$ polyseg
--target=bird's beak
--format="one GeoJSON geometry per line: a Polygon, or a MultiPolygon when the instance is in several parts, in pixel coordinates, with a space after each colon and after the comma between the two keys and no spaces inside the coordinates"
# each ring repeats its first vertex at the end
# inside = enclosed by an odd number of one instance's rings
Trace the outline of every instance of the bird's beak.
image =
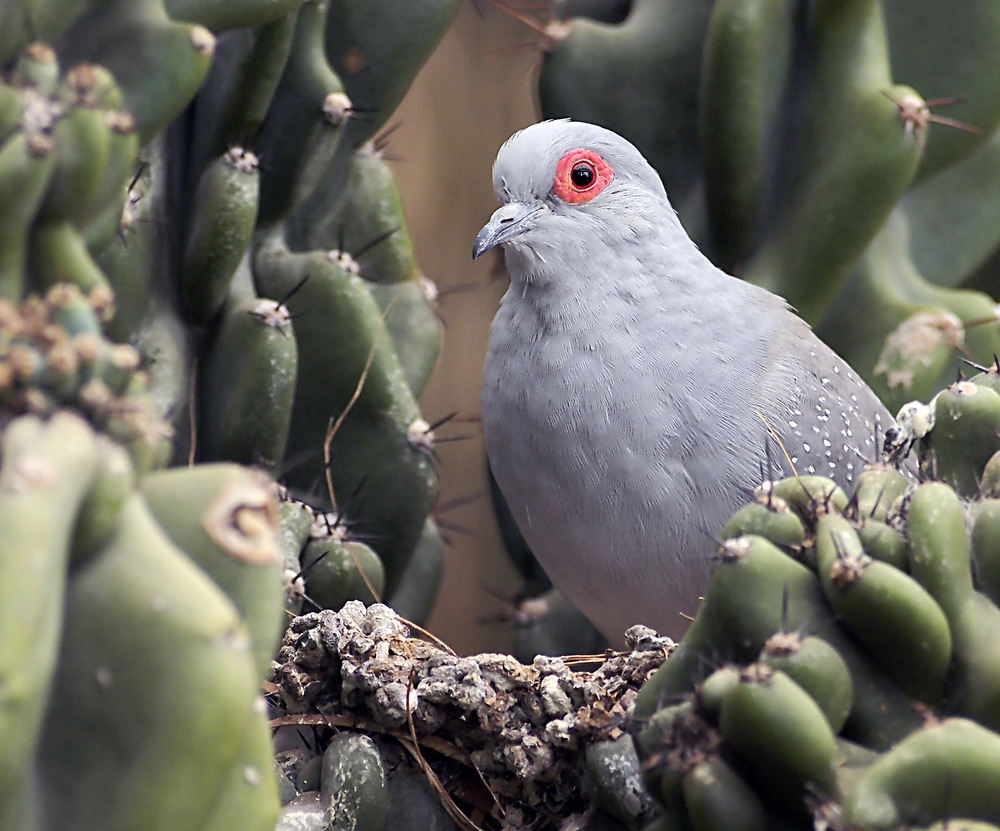
{"type": "Polygon", "coordinates": [[[527,229],[526,221],[541,209],[541,204],[528,204],[517,202],[512,202],[502,206],[495,211],[488,222],[478,233],[474,244],[472,253],[474,259],[489,250],[508,241],[527,229]]]}

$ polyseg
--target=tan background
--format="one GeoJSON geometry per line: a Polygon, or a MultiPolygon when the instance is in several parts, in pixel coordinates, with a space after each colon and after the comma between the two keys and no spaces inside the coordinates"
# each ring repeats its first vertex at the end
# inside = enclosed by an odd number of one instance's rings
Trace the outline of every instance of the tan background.
{"type": "Polygon", "coordinates": [[[487,498],[478,402],[480,375],[490,322],[507,279],[490,279],[493,258],[471,261],[472,239],[497,206],[491,183],[491,166],[499,146],[513,131],[537,120],[534,107],[534,67],[539,59],[532,32],[483,2],[481,15],[469,0],[463,0],[455,23],[422,71],[389,125],[400,124],[390,137],[389,152],[402,189],[409,227],[420,267],[442,289],[441,313],[446,325],[444,351],[435,375],[421,402],[428,422],[457,410],[462,417],[477,420],[442,428],[440,435],[469,435],[469,440],[439,445],[441,487],[440,506],[478,492],[484,495],[470,504],[441,513],[441,520],[467,527],[468,533],[449,531],[445,579],[429,628],[462,654],[509,649],[512,638],[510,626],[482,621],[505,611],[496,594],[509,596],[519,584],[513,569],[504,559],[487,498]],[[463,286],[469,289],[448,294],[448,289],[463,286]]]}

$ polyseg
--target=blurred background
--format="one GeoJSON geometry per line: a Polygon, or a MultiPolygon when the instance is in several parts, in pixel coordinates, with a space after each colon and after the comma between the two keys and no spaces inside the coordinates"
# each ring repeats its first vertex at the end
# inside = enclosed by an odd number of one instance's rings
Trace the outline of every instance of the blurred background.
{"type": "Polygon", "coordinates": [[[390,123],[391,133],[387,152],[401,185],[409,229],[421,269],[441,290],[440,312],[446,327],[443,355],[421,404],[428,422],[457,411],[454,421],[437,432],[439,436],[468,436],[466,440],[440,443],[437,450],[441,489],[436,514],[447,536],[445,579],[429,629],[460,653],[509,650],[514,640],[511,625],[502,621],[510,606],[503,601],[516,593],[520,580],[504,556],[487,494],[478,396],[489,325],[507,283],[505,273],[496,274],[497,260],[488,256],[473,263],[470,252],[475,235],[498,205],[492,189],[491,168],[498,148],[511,133],[537,120],[533,89],[539,51],[536,35],[528,28],[483,1],[480,9],[464,1],[452,27],[422,70],[390,123]]]}

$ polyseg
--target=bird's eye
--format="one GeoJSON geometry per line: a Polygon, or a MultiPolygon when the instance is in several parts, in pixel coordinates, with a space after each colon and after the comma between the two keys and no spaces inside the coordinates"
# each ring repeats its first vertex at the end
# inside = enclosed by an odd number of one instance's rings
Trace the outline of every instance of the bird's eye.
{"type": "Polygon", "coordinates": [[[570,179],[573,186],[580,190],[587,190],[593,183],[597,176],[596,171],[593,165],[590,161],[581,161],[573,166],[570,175],[570,179]]]}
{"type": "Polygon", "coordinates": [[[558,162],[553,188],[554,195],[565,202],[572,203],[580,203],[589,201],[598,195],[613,178],[613,170],[600,155],[590,150],[576,149],[565,154],[558,162]]]}

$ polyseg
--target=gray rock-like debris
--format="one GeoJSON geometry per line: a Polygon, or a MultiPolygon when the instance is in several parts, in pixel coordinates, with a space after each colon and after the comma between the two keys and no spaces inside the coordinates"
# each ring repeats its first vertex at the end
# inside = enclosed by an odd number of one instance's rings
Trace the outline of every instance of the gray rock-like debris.
{"type": "MultiPolygon", "coordinates": [[[[627,636],[631,652],[607,652],[598,670],[577,672],[559,658],[539,656],[529,666],[501,653],[461,657],[425,640],[413,638],[407,625],[387,606],[350,601],[338,612],[326,610],[298,617],[288,626],[273,673],[285,712],[357,717],[359,724],[385,736],[412,728],[419,738],[434,736],[463,750],[505,807],[554,817],[588,809],[597,777],[587,774],[583,751],[602,742],[612,743],[621,738],[638,689],[665,658],[673,643],[644,627],[634,627],[627,636]]],[[[630,794],[629,806],[622,809],[640,823],[649,813],[651,804],[630,794]]]]}

